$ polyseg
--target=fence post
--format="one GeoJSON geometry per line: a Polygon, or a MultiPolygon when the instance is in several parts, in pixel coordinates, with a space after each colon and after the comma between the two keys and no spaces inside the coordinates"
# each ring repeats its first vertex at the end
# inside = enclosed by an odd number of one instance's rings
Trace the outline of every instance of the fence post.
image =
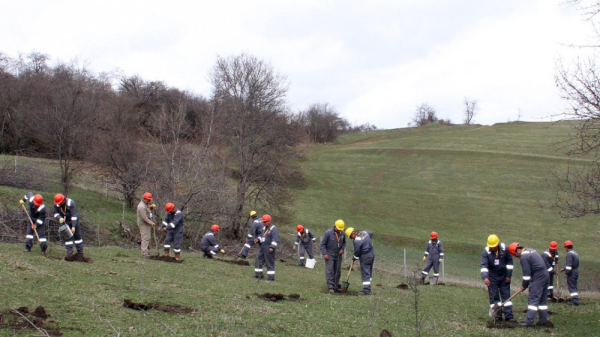
{"type": "Polygon", "coordinates": [[[404,247],[404,277],[406,280],[407,276],[406,261],[406,250],[404,247]]]}

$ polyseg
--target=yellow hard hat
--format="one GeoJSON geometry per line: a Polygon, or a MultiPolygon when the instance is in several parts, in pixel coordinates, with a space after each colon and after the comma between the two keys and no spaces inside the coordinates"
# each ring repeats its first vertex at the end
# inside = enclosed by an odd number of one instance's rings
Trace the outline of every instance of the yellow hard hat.
{"type": "Polygon", "coordinates": [[[346,229],[345,233],[348,238],[350,238],[350,235],[354,232],[354,228],[350,227],[347,229],[346,229]]]}
{"type": "Polygon", "coordinates": [[[257,212],[253,210],[253,212],[252,210],[249,214],[251,217],[255,215],[256,215],[257,212]]]}
{"type": "Polygon", "coordinates": [[[335,227],[339,230],[344,230],[345,226],[345,224],[343,220],[340,219],[335,222],[335,227]]]}
{"type": "Polygon", "coordinates": [[[496,235],[493,234],[488,237],[487,242],[488,247],[492,248],[498,246],[499,242],[499,239],[497,235],[496,235]]]}

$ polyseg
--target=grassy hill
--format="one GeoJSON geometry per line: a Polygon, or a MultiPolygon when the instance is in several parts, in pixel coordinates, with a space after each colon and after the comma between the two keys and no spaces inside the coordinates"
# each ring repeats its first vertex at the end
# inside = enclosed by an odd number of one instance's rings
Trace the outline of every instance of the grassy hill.
{"type": "MultiPolygon", "coordinates": [[[[286,239],[292,240],[296,223],[302,223],[319,234],[341,217],[350,226],[375,232],[375,256],[374,297],[351,296],[361,289],[359,272],[352,272],[350,295],[327,295],[322,258],[314,271],[299,267],[288,254],[279,254],[277,264],[277,282],[270,283],[252,278],[253,268],[204,259],[198,254],[184,251],[182,264],[141,259],[137,250],[101,246],[103,242],[87,242],[86,254],[95,260],[90,264],[62,261],[64,247],[52,245],[49,260],[36,253],[22,254],[22,244],[0,244],[0,335],[35,335],[37,330],[6,328],[7,322],[15,322],[11,309],[43,306],[50,317],[45,320],[46,328],[59,330],[66,336],[164,336],[378,336],[384,328],[394,336],[415,336],[415,292],[396,288],[401,283],[410,283],[402,277],[405,249],[408,275],[422,268],[422,252],[431,231],[437,231],[446,249],[444,270],[446,286],[419,286],[418,314],[424,321],[421,336],[541,336],[550,333],[559,336],[599,335],[600,296],[595,292],[600,278],[600,264],[595,259],[598,234],[597,221],[594,217],[565,221],[548,208],[554,194],[546,182],[549,171],[564,168],[569,160],[552,146],[568,135],[567,123],[510,123],[491,126],[433,126],[415,129],[399,129],[347,135],[334,144],[313,146],[307,150],[307,160],[302,162],[309,184],[296,193],[296,217],[292,224],[275,222],[286,239]],[[479,255],[491,233],[499,235],[502,242],[518,241],[543,252],[551,240],[573,240],[581,258],[582,305],[574,309],[559,303],[550,305],[555,330],[488,329],[484,325],[489,321],[487,295],[479,276],[479,255]],[[158,310],[138,311],[123,307],[125,298],[140,303],[155,303],[193,308],[195,313],[168,313],[158,310]],[[266,293],[299,294],[300,300],[266,301],[258,296],[266,293]]],[[[84,217],[98,226],[109,226],[123,219],[135,229],[135,212],[123,210],[117,198],[105,197],[105,184],[92,176],[79,176],[73,195],[84,217]]],[[[14,206],[23,189],[0,185],[0,201],[14,206]]],[[[525,316],[526,296],[518,296],[514,301],[517,320],[525,316]]],[[[48,162],[20,157],[19,163],[47,167],[48,162]]],[[[57,188],[51,181],[42,193],[48,199],[57,188]]],[[[514,288],[520,284],[520,268],[516,259],[514,288]]],[[[239,246],[227,250],[233,255],[239,246]]]]}

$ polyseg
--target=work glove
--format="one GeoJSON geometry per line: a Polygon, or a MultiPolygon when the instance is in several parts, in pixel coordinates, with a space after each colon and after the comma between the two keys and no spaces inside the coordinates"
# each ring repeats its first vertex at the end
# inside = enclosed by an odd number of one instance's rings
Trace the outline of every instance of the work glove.
{"type": "Polygon", "coordinates": [[[60,224],[64,224],[65,221],[64,218],[60,218],[59,221],[60,224]]]}
{"type": "Polygon", "coordinates": [[[157,226],[156,225],[156,223],[152,222],[151,225],[153,227],[157,226]]]}
{"type": "Polygon", "coordinates": [[[427,259],[424,255],[423,260],[423,262],[426,262],[427,259]]]}
{"type": "Polygon", "coordinates": [[[442,263],[443,261],[443,259],[439,259],[439,263],[442,263]]]}
{"type": "Polygon", "coordinates": [[[221,254],[225,254],[225,250],[223,249],[221,249],[220,252],[221,254]]]}
{"type": "Polygon", "coordinates": [[[36,229],[38,227],[36,225],[32,225],[32,229],[36,229]]]}
{"type": "Polygon", "coordinates": [[[150,207],[150,209],[154,210],[156,207],[156,205],[155,204],[151,204],[150,207]]]}
{"type": "Polygon", "coordinates": [[[20,198],[19,203],[22,205],[24,205],[24,201],[21,199],[20,198]]]}

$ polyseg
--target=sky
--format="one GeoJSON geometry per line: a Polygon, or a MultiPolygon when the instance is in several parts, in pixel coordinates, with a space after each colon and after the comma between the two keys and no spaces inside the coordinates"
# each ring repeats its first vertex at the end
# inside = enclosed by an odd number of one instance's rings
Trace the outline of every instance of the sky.
{"type": "Polygon", "coordinates": [[[466,99],[478,102],[474,123],[488,125],[512,121],[554,121],[565,106],[554,80],[557,60],[569,65],[583,50],[571,46],[590,44],[594,35],[590,24],[576,7],[563,4],[564,0],[516,0],[494,1],[468,0],[375,0],[371,1],[339,0],[276,0],[162,1],[0,0],[0,52],[12,58],[35,51],[47,54],[53,62],[66,62],[76,59],[95,73],[117,71],[126,75],[138,75],[148,81],[161,81],[174,87],[210,98],[212,88],[208,76],[218,57],[228,57],[246,53],[263,60],[288,79],[289,87],[287,97],[291,111],[298,112],[315,103],[327,103],[353,125],[371,124],[383,129],[407,127],[414,117],[417,106],[427,104],[434,108],[438,117],[462,124],[466,99]]]}

